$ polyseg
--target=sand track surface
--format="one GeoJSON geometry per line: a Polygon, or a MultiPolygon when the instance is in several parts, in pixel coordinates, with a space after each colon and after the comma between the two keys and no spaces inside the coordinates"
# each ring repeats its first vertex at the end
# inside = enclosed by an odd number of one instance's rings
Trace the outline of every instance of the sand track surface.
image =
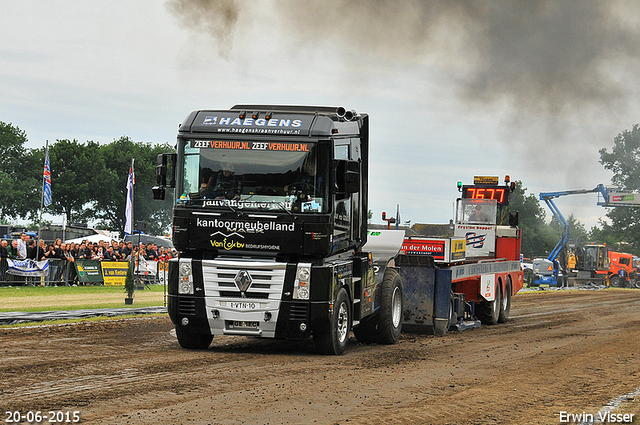
{"type": "MultiPolygon", "coordinates": [[[[518,294],[513,299],[511,319],[507,323],[440,336],[404,334],[396,345],[359,344],[353,336],[343,357],[315,355],[312,340],[296,342],[239,337],[215,337],[209,350],[195,351],[180,349],[168,316],[0,330],[0,396],[5,422],[11,412],[79,412],[81,424],[549,424],[562,424],[560,414],[598,413],[609,402],[640,389],[640,290],[604,290],[596,291],[552,291],[518,294]]],[[[614,411],[632,414],[638,424],[638,401],[630,395],[614,411]]]]}

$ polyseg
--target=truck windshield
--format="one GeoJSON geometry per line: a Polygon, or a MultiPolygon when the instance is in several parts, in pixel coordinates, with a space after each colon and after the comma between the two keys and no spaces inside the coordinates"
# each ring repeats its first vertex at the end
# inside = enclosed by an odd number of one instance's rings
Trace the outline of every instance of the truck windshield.
{"type": "Polygon", "coordinates": [[[466,198],[458,200],[456,223],[461,224],[488,225],[492,225],[496,224],[497,208],[497,200],[481,199],[471,199],[466,198]]]}
{"type": "Polygon", "coordinates": [[[178,183],[183,195],[180,202],[207,207],[225,207],[259,210],[283,210],[297,212],[326,212],[329,204],[326,199],[328,178],[328,149],[316,143],[196,140],[187,140],[185,144],[182,184],[178,183]]]}

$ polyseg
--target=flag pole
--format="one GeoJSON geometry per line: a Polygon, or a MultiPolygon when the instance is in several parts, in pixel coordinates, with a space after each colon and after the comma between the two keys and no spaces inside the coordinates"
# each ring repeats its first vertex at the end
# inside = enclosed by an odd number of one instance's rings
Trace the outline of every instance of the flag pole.
{"type": "MultiPolygon", "coordinates": [[[[134,229],[134,195],[135,177],[134,164],[135,160],[132,156],[131,164],[127,180],[127,196],[125,210],[125,224],[124,229],[125,237],[127,233],[131,235],[131,241],[134,241],[133,233],[134,229]]],[[[132,247],[130,262],[130,266],[134,271],[135,267],[135,260],[134,251],[136,247],[132,247]]],[[[138,245],[138,270],[139,268],[139,258],[140,254],[138,245]]],[[[136,287],[138,278],[134,273],[134,279],[136,282],[136,287]]]]}
{"type": "Polygon", "coordinates": [[[133,205],[135,178],[134,163],[135,159],[132,158],[129,172],[127,180],[127,196],[125,208],[125,222],[124,231],[125,235],[129,234],[133,236],[134,220],[134,210],[133,205]]]}
{"type": "MultiPolygon", "coordinates": [[[[42,239],[42,216],[45,205],[48,206],[51,204],[51,177],[48,150],[48,140],[46,140],[45,149],[44,172],[43,171],[42,190],[41,205],[38,222],[37,242],[36,251],[36,257],[34,260],[37,264],[44,253],[40,251],[40,242],[42,239]]],[[[46,281],[41,280],[41,285],[43,282],[46,286],[46,281]]]]}
{"type": "MultiPolygon", "coordinates": [[[[39,230],[38,234],[40,235],[40,230],[42,218],[42,214],[44,206],[44,196],[46,180],[46,169],[44,174],[43,172],[42,181],[42,188],[41,205],[39,217],[39,230]]],[[[48,154],[48,140],[46,140],[45,149],[45,168],[46,166],[46,158],[48,154]]]]}
{"type": "MultiPolygon", "coordinates": [[[[48,141],[47,139],[45,145],[45,149],[44,170],[42,180],[42,188],[41,205],[39,217],[38,228],[38,240],[36,248],[36,255],[40,249],[40,245],[42,226],[42,217],[45,201],[45,193],[47,190],[47,183],[49,183],[49,196],[47,200],[50,206],[51,201],[50,184],[51,184],[50,175],[50,168],[48,150],[48,141]]],[[[37,256],[36,261],[38,261],[43,253],[41,253],[37,256]]]]}

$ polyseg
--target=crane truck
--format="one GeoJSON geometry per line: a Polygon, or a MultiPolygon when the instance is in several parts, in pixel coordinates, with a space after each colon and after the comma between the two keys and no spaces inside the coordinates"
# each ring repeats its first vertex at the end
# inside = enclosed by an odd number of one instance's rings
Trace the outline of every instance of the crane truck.
{"type": "Polygon", "coordinates": [[[570,228],[569,224],[553,200],[562,196],[577,194],[598,193],[599,196],[598,205],[606,206],[608,197],[607,190],[604,185],[600,184],[592,189],[582,189],[540,193],[539,198],[545,202],[560,225],[562,230],[561,238],[550,253],[547,258],[537,258],[533,260],[533,268],[534,278],[532,283],[535,285],[546,284],[553,286],[558,286],[567,283],[567,269],[558,262],[558,257],[564,249],[569,241],[570,233],[570,228]]]}
{"type": "Polygon", "coordinates": [[[476,326],[476,315],[491,325],[508,319],[511,296],[523,286],[520,264],[520,232],[515,221],[511,226],[496,226],[494,217],[483,223],[468,217],[477,205],[496,208],[497,199],[460,199],[460,238],[437,241],[452,254],[440,259],[407,248],[403,231],[368,230],[369,115],[341,108],[305,106],[237,105],[228,110],[197,110],[188,115],[178,129],[176,152],[159,155],[154,199],[164,199],[167,188],[174,189],[172,237],[179,256],[168,263],[167,307],[181,347],[206,350],[215,335],[240,335],[267,338],[302,339],[311,337],[319,353],[338,355],[345,351],[351,330],[359,341],[389,344],[396,342],[402,330],[443,334],[453,327],[476,326]],[[475,257],[466,258],[468,250],[481,252],[475,257]]]}
{"type": "Polygon", "coordinates": [[[556,205],[553,200],[562,196],[578,194],[597,193],[598,197],[597,205],[605,207],[640,207],[640,195],[632,192],[621,191],[616,187],[599,184],[594,188],[540,193],[539,198],[545,202],[562,228],[561,238],[546,259],[538,258],[533,260],[534,285],[547,284],[551,286],[566,284],[570,286],[586,282],[592,282],[614,286],[632,286],[635,275],[632,255],[609,250],[606,245],[598,244],[583,245],[578,242],[570,241],[570,228],[569,224],[556,205]],[[575,260],[570,267],[567,260],[563,266],[557,259],[566,247],[567,251],[566,257],[573,255],[575,260]]]}

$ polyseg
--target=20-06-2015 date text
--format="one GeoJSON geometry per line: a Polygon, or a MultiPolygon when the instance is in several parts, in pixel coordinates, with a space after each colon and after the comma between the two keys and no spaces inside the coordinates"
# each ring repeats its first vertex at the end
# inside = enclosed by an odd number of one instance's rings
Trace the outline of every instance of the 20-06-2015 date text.
{"type": "Polygon", "coordinates": [[[24,412],[18,411],[5,411],[5,417],[4,422],[7,423],[25,423],[24,422],[32,424],[48,424],[79,423],[80,421],[80,411],[28,411],[24,412]]]}

